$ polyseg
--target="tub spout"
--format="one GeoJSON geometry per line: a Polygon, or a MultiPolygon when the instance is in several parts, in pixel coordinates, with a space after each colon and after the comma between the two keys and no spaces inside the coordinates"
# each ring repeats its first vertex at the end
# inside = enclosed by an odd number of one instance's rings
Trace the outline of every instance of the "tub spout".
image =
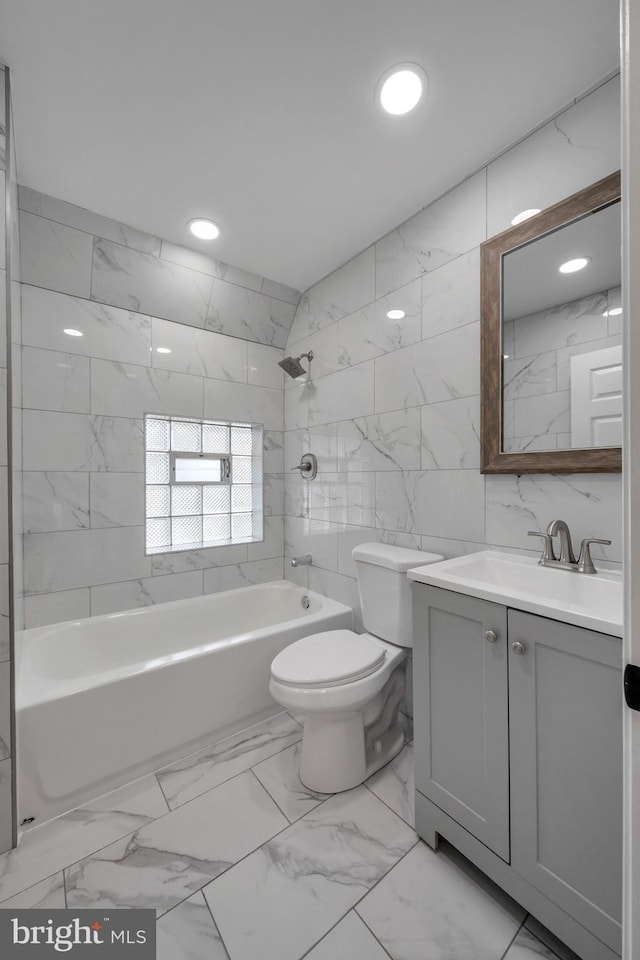
{"type": "Polygon", "coordinates": [[[312,565],[312,556],[309,554],[307,554],[299,557],[294,557],[291,561],[291,566],[296,567],[302,565],[312,565]]]}

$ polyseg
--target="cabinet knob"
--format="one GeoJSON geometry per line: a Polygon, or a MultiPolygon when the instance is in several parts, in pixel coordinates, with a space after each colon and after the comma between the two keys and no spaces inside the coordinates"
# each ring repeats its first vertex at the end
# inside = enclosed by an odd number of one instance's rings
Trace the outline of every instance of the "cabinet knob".
{"type": "Polygon", "coordinates": [[[522,655],[526,652],[526,647],[524,643],[520,641],[514,641],[511,648],[514,654],[522,655]]]}
{"type": "Polygon", "coordinates": [[[490,629],[485,631],[484,636],[487,641],[492,643],[497,641],[497,633],[493,630],[490,629]]]}

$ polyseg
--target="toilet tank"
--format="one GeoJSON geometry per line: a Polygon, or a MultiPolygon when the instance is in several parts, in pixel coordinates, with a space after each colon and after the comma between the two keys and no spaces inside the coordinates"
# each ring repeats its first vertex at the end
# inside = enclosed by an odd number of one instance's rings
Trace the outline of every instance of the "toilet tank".
{"type": "Polygon", "coordinates": [[[380,543],[366,543],[354,547],[352,554],[356,568],[363,623],[366,631],[393,644],[404,647],[411,647],[413,642],[411,582],[407,576],[407,571],[412,568],[443,560],[441,555],[380,543]]]}

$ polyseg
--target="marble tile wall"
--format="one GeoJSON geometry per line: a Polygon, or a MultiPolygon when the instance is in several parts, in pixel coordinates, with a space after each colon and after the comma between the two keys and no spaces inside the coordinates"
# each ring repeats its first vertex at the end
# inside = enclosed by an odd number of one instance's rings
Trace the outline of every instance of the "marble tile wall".
{"type": "Polygon", "coordinates": [[[82,209],[20,187],[20,216],[22,263],[22,408],[25,625],[29,627],[192,596],[283,577],[283,374],[278,365],[299,298],[297,291],[145,234],[82,209]],[[264,542],[149,557],[144,555],[143,456],[143,413],[147,412],[247,420],[265,424],[265,535],[264,542]],[[82,338],[64,335],[64,327],[82,330],[82,338]]]}
{"type": "Polygon", "coordinates": [[[285,352],[315,351],[310,382],[285,384],[285,576],[359,608],[351,549],[368,539],[417,547],[449,557],[485,548],[534,551],[526,531],[543,528],[555,516],[567,519],[576,539],[590,535],[611,538],[612,546],[598,556],[618,564],[622,557],[621,479],[619,475],[484,476],[479,473],[479,331],[480,309],[479,246],[485,239],[509,227],[512,217],[523,208],[548,206],[619,168],[619,82],[615,77],[303,294],[294,319],[285,352]],[[318,479],[308,483],[289,470],[307,450],[319,456],[318,479]],[[310,552],[313,566],[291,569],[290,557],[310,552]],[[403,309],[402,320],[389,320],[387,312],[403,309]]]}

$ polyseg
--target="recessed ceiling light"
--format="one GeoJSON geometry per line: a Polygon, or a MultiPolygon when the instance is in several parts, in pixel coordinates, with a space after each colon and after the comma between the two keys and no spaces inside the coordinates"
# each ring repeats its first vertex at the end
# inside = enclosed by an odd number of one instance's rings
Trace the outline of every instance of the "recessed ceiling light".
{"type": "Polygon", "coordinates": [[[533,216],[541,212],[540,208],[531,208],[522,211],[512,218],[511,224],[515,226],[523,222],[533,216]]]}
{"type": "Polygon", "coordinates": [[[604,311],[603,314],[604,317],[616,316],[621,315],[623,311],[621,307],[614,307],[604,311]]]}
{"type": "Polygon", "coordinates": [[[76,329],[70,328],[66,328],[62,331],[67,335],[77,337],[82,337],[84,333],[76,329]]]}
{"type": "Polygon", "coordinates": [[[393,115],[403,115],[414,109],[420,100],[427,85],[427,78],[423,69],[416,64],[404,63],[394,66],[385,72],[378,83],[376,89],[377,98],[385,111],[393,115]]]}
{"type": "Polygon", "coordinates": [[[157,347],[156,350],[159,354],[169,354],[172,352],[170,348],[164,347],[157,347]]]}
{"type": "Polygon", "coordinates": [[[215,239],[220,235],[221,231],[219,226],[211,220],[204,218],[197,218],[189,221],[188,225],[193,235],[200,239],[208,240],[215,239]]]}
{"type": "Polygon", "coordinates": [[[388,311],[386,315],[389,319],[394,320],[402,320],[405,316],[405,312],[400,309],[393,309],[388,311]]]}
{"type": "Polygon", "coordinates": [[[566,261],[558,268],[560,273],[569,274],[579,271],[586,267],[590,261],[590,258],[585,257],[581,257],[566,261]]]}

